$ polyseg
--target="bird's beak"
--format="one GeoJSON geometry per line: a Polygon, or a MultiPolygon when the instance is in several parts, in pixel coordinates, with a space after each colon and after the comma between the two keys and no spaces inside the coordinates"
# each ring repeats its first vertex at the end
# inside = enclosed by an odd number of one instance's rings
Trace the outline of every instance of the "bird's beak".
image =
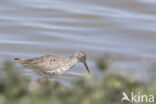
{"type": "Polygon", "coordinates": [[[83,62],[86,69],[87,69],[88,73],[90,73],[89,69],[86,62],[83,62]]]}

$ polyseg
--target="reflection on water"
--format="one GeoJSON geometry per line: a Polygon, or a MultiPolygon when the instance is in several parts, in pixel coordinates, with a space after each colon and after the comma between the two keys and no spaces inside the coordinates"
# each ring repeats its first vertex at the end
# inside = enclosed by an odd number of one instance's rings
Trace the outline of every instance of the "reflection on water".
{"type": "MultiPolygon", "coordinates": [[[[156,40],[156,28],[156,4],[155,0],[120,0],[116,1],[112,0],[107,1],[99,0],[87,0],[83,1],[69,0],[17,0],[8,1],[10,0],[1,0],[0,3],[0,52],[1,62],[5,59],[11,59],[15,57],[34,57],[47,54],[54,54],[68,56],[68,57],[74,52],[78,50],[83,50],[87,53],[89,58],[88,60],[89,66],[92,72],[97,72],[96,63],[97,58],[101,56],[105,53],[110,53],[114,55],[121,55],[125,58],[120,59],[111,66],[116,70],[117,68],[128,69],[138,69],[137,71],[131,70],[127,70],[131,72],[137,72],[139,76],[146,75],[146,69],[144,62],[152,62],[156,57],[156,46],[155,48],[156,43],[155,38],[156,40]]],[[[67,72],[67,74],[71,73],[77,75],[82,75],[87,72],[83,69],[84,67],[80,64],[71,70],[71,72],[67,72]]]]}

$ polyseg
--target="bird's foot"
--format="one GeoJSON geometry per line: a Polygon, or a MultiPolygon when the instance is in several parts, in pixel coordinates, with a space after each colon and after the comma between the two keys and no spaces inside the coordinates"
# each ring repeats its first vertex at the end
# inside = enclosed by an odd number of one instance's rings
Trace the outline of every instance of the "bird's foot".
{"type": "Polygon", "coordinates": [[[48,81],[47,77],[44,78],[39,80],[39,83],[43,83],[47,81],[48,81]]]}

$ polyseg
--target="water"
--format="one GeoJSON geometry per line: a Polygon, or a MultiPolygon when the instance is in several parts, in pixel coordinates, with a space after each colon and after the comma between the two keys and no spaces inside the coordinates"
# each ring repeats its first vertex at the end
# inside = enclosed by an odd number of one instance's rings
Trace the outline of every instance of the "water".
{"type": "MultiPolygon", "coordinates": [[[[84,50],[88,55],[88,65],[93,73],[98,73],[98,69],[96,66],[96,60],[100,57],[105,53],[109,53],[115,56],[122,56],[122,58],[118,58],[111,66],[114,71],[121,69],[124,73],[134,73],[138,76],[142,77],[147,76],[147,69],[148,63],[154,63],[156,56],[156,34],[156,0],[111,0],[107,1],[101,0],[60,0],[1,0],[0,3],[0,59],[1,64],[5,60],[11,60],[15,57],[29,58],[49,54],[54,54],[58,55],[71,56],[72,53],[78,50],[84,50]]],[[[82,65],[78,63],[78,65],[68,72],[67,71],[68,76],[77,76],[86,75],[87,73],[82,65]]],[[[70,82],[70,78],[65,78],[64,81],[66,83],[70,82]]],[[[30,71],[25,71],[26,74],[30,71]]]]}

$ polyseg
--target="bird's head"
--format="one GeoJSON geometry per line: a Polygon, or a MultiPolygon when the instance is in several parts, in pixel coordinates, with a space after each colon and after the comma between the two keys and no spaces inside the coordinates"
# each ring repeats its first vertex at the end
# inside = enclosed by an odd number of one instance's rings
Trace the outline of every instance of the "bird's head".
{"type": "Polygon", "coordinates": [[[86,68],[88,72],[90,72],[86,62],[87,56],[83,51],[78,51],[74,53],[72,57],[77,58],[79,62],[82,62],[86,68]]]}

